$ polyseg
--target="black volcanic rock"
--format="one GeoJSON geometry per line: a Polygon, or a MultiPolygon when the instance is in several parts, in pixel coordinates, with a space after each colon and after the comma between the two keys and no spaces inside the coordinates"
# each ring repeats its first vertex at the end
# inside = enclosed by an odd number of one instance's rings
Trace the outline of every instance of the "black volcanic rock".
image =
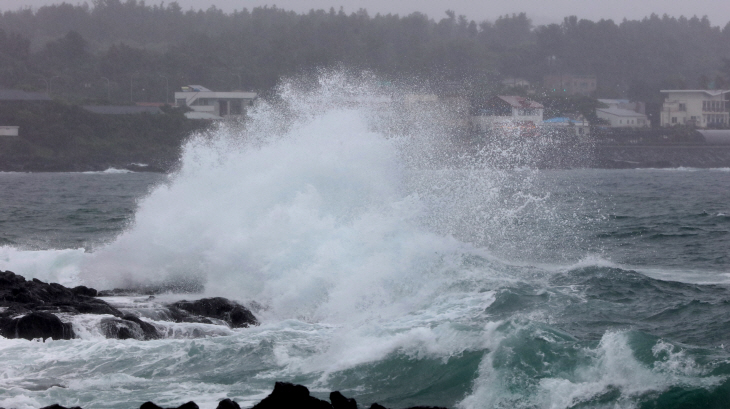
{"type": "Polygon", "coordinates": [[[0,307],[5,307],[13,310],[16,315],[23,312],[38,311],[76,313],[108,314],[121,317],[122,313],[105,302],[88,295],[97,291],[86,287],[78,287],[71,289],[57,283],[45,283],[37,279],[28,280],[10,271],[0,272],[0,307]]]}
{"type": "Polygon", "coordinates": [[[139,318],[131,314],[127,314],[121,318],[113,317],[101,319],[101,327],[102,331],[107,338],[126,339],[148,340],[153,339],[159,339],[160,335],[155,326],[143,321],[139,318]]]}
{"type": "Polygon", "coordinates": [[[29,340],[40,338],[44,339],[51,338],[55,340],[63,340],[73,339],[75,335],[70,323],[64,323],[56,316],[47,312],[32,312],[17,318],[0,318],[0,334],[7,338],[23,338],[29,340]]]}
{"type": "Polygon", "coordinates": [[[219,403],[216,409],[241,409],[239,404],[238,403],[227,398],[219,402],[219,403]]]}
{"type": "Polygon", "coordinates": [[[77,406],[77,407],[68,408],[60,405],[58,404],[54,404],[49,406],[47,406],[40,409],[81,409],[81,408],[77,406]]]}
{"type": "Polygon", "coordinates": [[[71,289],[75,294],[85,296],[92,297],[96,297],[98,294],[97,290],[95,289],[84,286],[78,286],[71,289]]]}
{"type": "Polygon", "coordinates": [[[163,408],[149,401],[144,403],[140,406],[140,409],[199,409],[199,407],[195,402],[191,401],[184,404],[176,408],[163,408]]]}
{"type": "MultiPolygon", "coordinates": [[[[248,309],[233,301],[220,297],[206,298],[194,301],[182,300],[169,305],[171,317],[176,321],[181,322],[206,322],[205,318],[212,318],[226,322],[232,328],[243,328],[253,325],[258,325],[258,322],[254,315],[248,309]]],[[[213,321],[207,320],[207,324],[213,321]]]]}
{"type": "Polygon", "coordinates": [[[271,394],[255,405],[252,409],[277,409],[286,408],[309,409],[332,409],[332,405],[328,402],[310,396],[309,391],[305,386],[282,382],[276,382],[274,389],[271,394]]]}
{"type": "MultiPolygon", "coordinates": [[[[84,286],[78,286],[72,289],[56,283],[45,283],[36,279],[28,281],[24,278],[10,271],[0,272],[0,335],[9,338],[35,338],[70,339],[75,337],[71,324],[62,322],[55,314],[62,313],[70,315],[79,314],[101,314],[109,316],[101,319],[100,323],[102,332],[107,338],[144,340],[157,339],[163,336],[155,326],[132,314],[126,314],[95,296],[107,294],[84,286]]],[[[180,301],[165,307],[161,314],[164,318],[170,321],[227,325],[232,328],[240,328],[258,324],[257,318],[246,307],[227,299],[218,297],[191,301],[180,301]]],[[[114,290],[109,293],[136,295],[133,290],[114,290]]]]}
{"type": "Polygon", "coordinates": [[[347,398],[338,391],[334,391],[330,393],[330,401],[334,409],[357,409],[357,404],[354,398],[347,398]]]}

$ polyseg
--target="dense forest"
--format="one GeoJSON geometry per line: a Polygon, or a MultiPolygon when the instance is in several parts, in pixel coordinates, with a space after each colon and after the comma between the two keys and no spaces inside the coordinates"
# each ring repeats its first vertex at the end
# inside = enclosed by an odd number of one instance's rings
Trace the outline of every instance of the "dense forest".
{"type": "Polygon", "coordinates": [[[204,11],[184,10],[176,3],[150,5],[138,0],[93,0],[91,5],[60,4],[33,9],[7,10],[0,15],[0,87],[48,91],[55,97],[73,102],[120,103],[168,100],[181,85],[200,84],[215,90],[245,89],[266,93],[282,78],[322,67],[338,66],[371,70],[386,80],[417,78],[422,80],[466,82],[476,89],[493,89],[503,78],[522,77],[538,85],[547,73],[594,74],[598,80],[598,98],[627,97],[648,102],[661,98],[657,91],[662,88],[720,88],[730,86],[730,23],[715,27],[707,17],[676,17],[652,15],[639,21],[585,20],[570,15],[560,24],[534,26],[526,14],[507,15],[492,21],[475,22],[450,10],[438,20],[417,12],[409,15],[371,15],[365,10],[353,12],[315,10],[301,14],[270,6],[226,13],[214,7],[204,11]]]}

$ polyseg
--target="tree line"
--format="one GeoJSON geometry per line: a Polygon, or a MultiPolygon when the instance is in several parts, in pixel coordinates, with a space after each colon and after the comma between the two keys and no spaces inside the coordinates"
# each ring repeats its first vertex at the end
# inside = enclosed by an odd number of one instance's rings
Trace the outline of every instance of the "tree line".
{"type": "Polygon", "coordinates": [[[282,78],[321,68],[339,66],[372,71],[387,81],[414,78],[433,81],[455,81],[471,84],[474,89],[495,90],[502,78],[520,77],[538,85],[546,74],[593,74],[598,80],[597,96],[605,98],[624,97],[646,101],[658,101],[661,88],[730,88],[730,22],[722,26],[712,25],[707,17],[676,17],[652,15],[641,20],[593,21],[570,16],[561,23],[535,26],[525,13],[502,16],[493,21],[476,22],[449,10],[438,20],[418,12],[407,15],[377,14],[373,16],[363,9],[350,13],[333,9],[297,13],[274,7],[261,7],[226,13],[215,7],[204,10],[184,10],[176,3],[150,5],[138,0],[93,0],[90,6],[65,4],[5,11],[0,15],[0,87],[47,91],[53,95],[74,102],[101,103],[166,102],[180,86],[197,83],[216,90],[244,89],[267,93],[282,78]]]}

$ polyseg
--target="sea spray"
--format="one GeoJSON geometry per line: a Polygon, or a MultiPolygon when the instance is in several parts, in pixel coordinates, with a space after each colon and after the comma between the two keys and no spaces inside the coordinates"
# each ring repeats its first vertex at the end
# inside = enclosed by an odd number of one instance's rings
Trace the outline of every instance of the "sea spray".
{"type": "Polygon", "coordinates": [[[541,198],[521,189],[530,185],[531,170],[524,170],[507,182],[504,172],[469,156],[447,163],[435,157],[447,157],[449,136],[434,131],[415,134],[381,133],[395,115],[413,119],[413,111],[399,105],[369,78],[354,78],[338,72],[320,76],[317,85],[302,92],[299,82],[283,83],[276,102],[262,102],[243,124],[223,125],[206,134],[197,136],[185,146],[179,170],[168,185],[161,186],[140,203],[133,225],[112,243],[88,256],[81,275],[88,284],[105,287],[164,281],[185,282],[196,279],[204,283],[208,292],[266,303],[279,318],[296,317],[317,320],[339,314],[344,321],[354,313],[414,296],[428,300],[453,269],[469,241],[482,246],[494,235],[506,239],[504,230],[522,213],[535,212],[541,198]]]}

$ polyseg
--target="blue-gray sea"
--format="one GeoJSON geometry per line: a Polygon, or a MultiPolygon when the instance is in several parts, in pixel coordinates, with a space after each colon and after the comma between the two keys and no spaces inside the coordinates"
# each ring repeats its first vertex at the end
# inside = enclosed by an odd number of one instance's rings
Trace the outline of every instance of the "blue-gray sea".
{"type": "MultiPolygon", "coordinates": [[[[167,408],[193,400],[206,409],[227,396],[249,407],[269,393],[275,381],[302,383],[320,398],[337,389],[367,408],[374,402],[393,408],[421,405],[472,408],[730,408],[730,169],[539,170],[527,167],[490,167],[491,153],[469,153],[441,163],[433,157],[449,149],[436,138],[384,133],[363,110],[332,102],[332,86],[311,94],[282,90],[288,108],[263,104],[251,112],[247,124],[222,126],[187,142],[178,169],[170,175],[116,171],[81,173],[0,173],[0,269],[47,281],[105,289],[155,283],[198,282],[206,288],[201,294],[163,294],[151,301],[144,297],[110,297],[108,301],[134,312],[166,333],[165,339],[146,341],[106,339],[98,329],[99,316],[68,316],[79,339],[41,342],[0,338],[0,408],[35,408],[55,403],[86,408],[133,408],[150,399],[167,408]],[[175,324],[156,321],[150,311],[166,301],[213,296],[229,297],[252,307],[262,325],[235,330],[212,324],[175,324]]],[[[519,147],[499,155],[530,155],[519,147]]]]}

